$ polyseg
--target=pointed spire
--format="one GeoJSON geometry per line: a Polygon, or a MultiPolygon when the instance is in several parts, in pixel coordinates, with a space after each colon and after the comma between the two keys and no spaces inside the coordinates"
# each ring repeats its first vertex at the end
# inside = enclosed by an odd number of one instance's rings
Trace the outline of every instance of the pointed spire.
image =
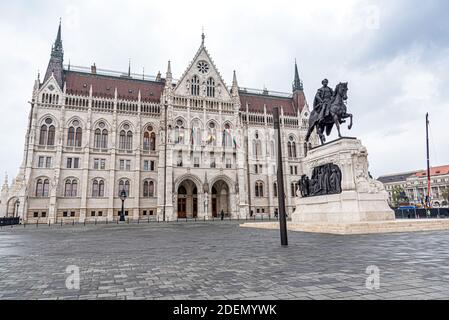
{"type": "Polygon", "coordinates": [[[63,84],[63,60],[64,54],[62,40],[62,23],[60,19],[60,21],[56,39],[52,47],[51,55],[50,59],[45,76],[44,82],[48,80],[53,74],[59,86],[62,88],[63,84]]]}
{"type": "Polygon", "coordinates": [[[201,35],[202,39],[202,46],[204,46],[205,36],[204,31],[204,27],[202,27],[202,37],[201,35]]]}
{"type": "Polygon", "coordinates": [[[238,84],[236,75],[236,71],[234,69],[233,75],[233,79],[231,91],[233,96],[235,97],[238,96],[238,89],[239,91],[238,84]]]}
{"type": "Polygon", "coordinates": [[[168,65],[166,75],[166,84],[171,84],[172,80],[171,63],[170,59],[168,62],[168,65]]]}
{"type": "Polygon", "coordinates": [[[128,77],[131,77],[131,59],[129,59],[128,75],[128,77]]]}
{"type": "Polygon", "coordinates": [[[1,190],[3,192],[8,192],[9,188],[9,181],[7,172],[5,172],[5,176],[4,183],[1,190]]]}
{"type": "Polygon", "coordinates": [[[299,74],[296,59],[295,60],[295,72],[293,86],[292,85],[293,92],[300,90],[302,91],[303,89],[303,84],[299,77],[299,74]]]}
{"type": "Polygon", "coordinates": [[[143,67],[142,76],[142,80],[145,80],[145,67],[143,67]]]}

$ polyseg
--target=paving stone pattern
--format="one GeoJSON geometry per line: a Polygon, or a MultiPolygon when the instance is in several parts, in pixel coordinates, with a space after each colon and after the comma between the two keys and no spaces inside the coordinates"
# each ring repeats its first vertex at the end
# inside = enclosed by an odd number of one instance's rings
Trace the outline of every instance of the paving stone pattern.
{"type": "Polygon", "coordinates": [[[103,225],[48,226],[4,227],[0,230],[0,299],[238,299],[402,299],[449,299],[449,231],[377,235],[363,235],[345,236],[289,232],[289,247],[280,247],[279,231],[240,228],[237,222],[216,222],[103,225]],[[80,290],[70,290],[66,288],[67,266],[76,265],[80,270],[80,290]],[[366,288],[367,266],[378,266],[380,273],[380,288],[371,290],[366,288]]]}

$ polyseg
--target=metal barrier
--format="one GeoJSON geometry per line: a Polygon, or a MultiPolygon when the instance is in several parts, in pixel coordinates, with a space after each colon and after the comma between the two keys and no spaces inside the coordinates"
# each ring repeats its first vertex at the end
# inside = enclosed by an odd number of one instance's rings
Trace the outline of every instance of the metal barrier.
{"type": "Polygon", "coordinates": [[[449,208],[437,208],[425,209],[395,209],[395,213],[396,219],[440,219],[449,218],[449,208]]]}
{"type": "Polygon", "coordinates": [[[2,217],[4,218],[0,218],[0,226],[7,226],[16,225],[20,224],[20,218],[18,217],[10,218],[12,217],[2,217]]]}

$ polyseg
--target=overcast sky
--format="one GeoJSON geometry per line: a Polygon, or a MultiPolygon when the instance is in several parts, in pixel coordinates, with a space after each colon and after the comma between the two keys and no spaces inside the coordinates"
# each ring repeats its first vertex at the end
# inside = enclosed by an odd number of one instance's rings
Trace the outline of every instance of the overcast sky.
{"type": "Polygon", "coordinates": [[[236,69],[239,86],[290,92],[293,79],[294,58],[297,59],[307,99],[311,105],[322,78],[329,78],[332,88],[339,82],[349,82],[348,112],[353,113],[355,124],[352,131],[343,130],[343,134],[360,138],[369,151],[370,170],[375,177],[384,174],[425,168],[425,113],[430,112],[431,128],[431,165],[449,164],[449,92],[447,85],[449,74],[449,0],[417,1],[406,0],[384,1],[231,1],[118,1],[82,0],[72,1],[25,0],[0,2],[0,113],[0,170],[8,172],[10,177],[15,176],[21,163],[31,94],[38,70],[44,75],[60,17],[63,21],[63,40],[66,64],[70,59],[72,65],[89,66],[95,62],[98,68],[127,71],[128,59],[132,59],[132,72],[141,73],[144,66],[146,74],[156,75],[159,70],[165,75],[167,61],[171,59],[174,78],[180,78],[200,45],[203,25],[206,33],[206,46],[220,72],[229,86],[232,82],[232,71],[236,69]]]}

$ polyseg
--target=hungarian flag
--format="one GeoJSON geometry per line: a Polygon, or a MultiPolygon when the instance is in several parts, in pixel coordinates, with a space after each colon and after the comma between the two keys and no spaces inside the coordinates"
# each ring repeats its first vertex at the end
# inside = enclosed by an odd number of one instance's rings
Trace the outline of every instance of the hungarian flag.
{"type": "Polygon", "coordinates": [[[190,138],[191,145],[194,145],[194,129],[192,126],[191,133],[191,140],[190,138]]]}

